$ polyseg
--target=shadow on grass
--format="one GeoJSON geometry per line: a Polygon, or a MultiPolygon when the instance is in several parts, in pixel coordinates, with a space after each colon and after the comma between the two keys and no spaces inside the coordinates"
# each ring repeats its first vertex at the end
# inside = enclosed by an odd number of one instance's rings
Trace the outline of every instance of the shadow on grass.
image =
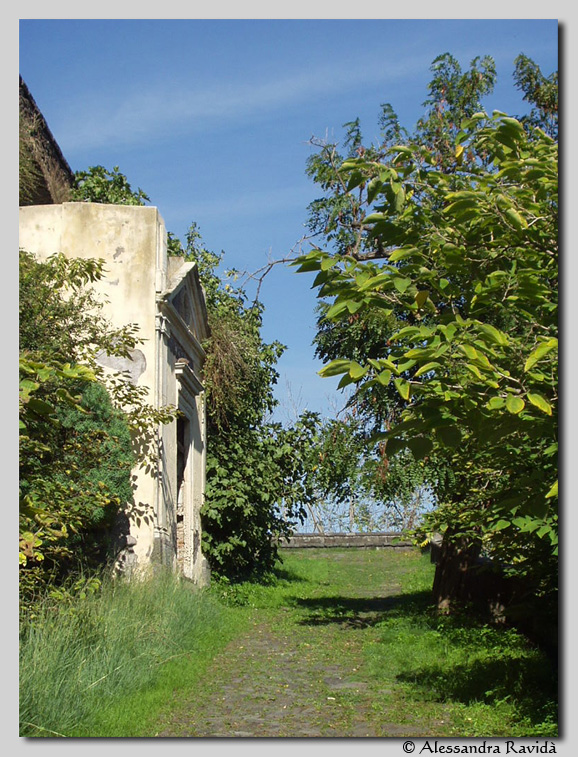
{"type": "Polygon", "coordinates": [[[367,628],[384,622],[383,652],[377,652],[382,656],[384,671],[393,663],[395,680],[412,688],[417,699],[471,705],[479,702],[496,708],[503,702],[514,708],[518,717],[531,725],[533,735],[556,735],[558,685],[556,672],[546,655],[519,636],[514,639],[500,628],[491,628],[472,614],[439,617],[433,608],[430,590],[382,597],[353,598],[335,595],[316,598],[292,597],[292,605],[304,613],[299,625],[318,626],[337,624],[344,628],[367,628]],[[388,625],[393,631],[387,636],[388,625]]]}
{"type": "Polygon", "coordinates": [[[399,673],[396,680],[410,684],[423,694],[427,693],[427,698],[442,702],[457,702],[467,705],[481,703],[495,707],[506,702],[515,708],[518,717],[538,727],[543,726],[548,729],[543,732],[537,729],[534,735],[556,735],[555,725],[558,720],[558,694],[556,673],[545,656],[536,651],[525,656],[514,656],[506,651],[496,651],[496,659],[479,659],[459,664],[430,663],[425,669],[399,673]]]}
{"type": "Polygon", "coordinates": [[[438,693],[437,699],[449,699],[467,704],[474,702],[493,702],[497,699],[512,698],[527,698],[530,693],[542,693],[551,696],[556,694],[556,684],[552,669],[542,655],[532,654],[524,657],[509,655],[507,651],[500,653],[496,651],[497,659],[481,659],[459,664],[432,664],[426,669],[398,674],[398,680],[410,683],[426,690],[438,693]]]}
{"type": "Polygon", "coordinates": [[[308,579],[300,575],[295,571],[289,568],[283,567],[276,567],[273,574],[276,580],[285,582],[290,583],[299,583],[308,582],[308,579]]]}
{"type": "Polygon", "coordinates": [[[350,627],[363,628],[375,625],[393,615],[414,615],[418,613],[425,613],[431,605],[431,592],[427,591],[380,597],[351,598],[342,596],[328,596],[316,598],[292,598],[292,605],[307,612],[305,617],[300,621],[300,625],[328,625],[334,623],[350,627]]]}

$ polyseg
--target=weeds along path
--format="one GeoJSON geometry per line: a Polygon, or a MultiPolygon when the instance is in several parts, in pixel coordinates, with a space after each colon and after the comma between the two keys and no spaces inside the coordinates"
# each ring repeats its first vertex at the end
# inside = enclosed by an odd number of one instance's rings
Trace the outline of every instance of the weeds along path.
{"type": "Polygon", "coordinates": [[[284,552],[283,576],[275,586],[253,588],[244,598],[249,616],[249,631],[235,640],[215,659],[202,684],[184,701],[177,702],[156,735],[163,737],[402,737],[444,731],[438,708],[429,721],[416,723],[412,708],[404,705],[402,692],[382,676],[373,676],[367,654],[373,644],[378,644],[377,623],[396,605],[409,597],[423,596],[423,586],[431,586],[430,578],[419,553],[394,550],[349,550],[298,550],[284,552]]]}

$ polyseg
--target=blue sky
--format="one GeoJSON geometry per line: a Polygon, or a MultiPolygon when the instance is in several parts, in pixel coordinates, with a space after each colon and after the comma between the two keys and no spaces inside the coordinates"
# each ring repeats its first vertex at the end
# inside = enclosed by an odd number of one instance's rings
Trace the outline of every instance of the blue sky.
{"type": "MultiPolygon", "coordinates": [[[[202,20],[99,20],[21,19],[19,26],[19,69],[73,171],[95,165],[118,166],[134,188],[143,188],[162,215],[168,229],[182,240],[191,222],[196,222],[208,249],[225,252],[224,267],[253,272],[273,259],[286,257],[304,235],[308,204],[320,194],[304,172],[312,136],[341,140],[343,123],[358,117],[369,141],[376,133],[380,103],[391,102],[405,128],[412,129],[422,112],[433,58],[448,51],[466,68],[475,56],[492,55],[496,64],[499,83],[484,105],[516,115],[527,109],[512,80],[513,61],[520,52],[532,58],[547,76],[558,67],[558,20],[510,19],[404,20],[392,19],[202,20]]],[[[310,289],[312,278],[279,265],[266,278],[260,293],[265,309],[263,334],[265,341],[279,340],[288,347],[279,363],[278,418],[286,421],[305,408],[331,414],[343,404],[343,396],[335,391],[337,379],[321,379],[311,343],[315,333],[315,292],[310,289]]]]}

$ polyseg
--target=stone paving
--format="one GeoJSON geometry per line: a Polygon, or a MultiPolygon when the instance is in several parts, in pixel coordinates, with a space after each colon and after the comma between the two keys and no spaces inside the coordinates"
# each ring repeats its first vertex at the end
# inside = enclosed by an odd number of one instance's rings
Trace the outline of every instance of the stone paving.
{"type": "Polygon", "coordinates": [[[257,738],[400,737],[416,735],[417,726],[409,707],[400,713],[398,693],[386,688],[369,674],[363,648],[379,635],[375,624],[399,587],[391,586],[383,598],[363,597],[363,589],[348,601],[360,604],[354,616],[340,617],[338,612],[328,620],[316,620],[311,613],[297,617],[285,607],[274,610],[254,610],[250,630],[242,637],[236,639],[214,659],[212,667],[204,676],[203,691],[191,693],[189,701],[181,702],[157,735],[162,737],[235,738],[257,738]]]}

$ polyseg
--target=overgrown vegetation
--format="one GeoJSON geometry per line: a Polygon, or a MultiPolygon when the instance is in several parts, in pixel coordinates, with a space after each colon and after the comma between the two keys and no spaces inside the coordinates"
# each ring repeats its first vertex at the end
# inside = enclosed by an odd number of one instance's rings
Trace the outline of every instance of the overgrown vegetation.
{"type": "MultiPolygon", "coordinates": [[[[355,618],[361,604],[317,581],[320,568],[288,555],[283,573],[275,572],[279,556],[276,542],[322,498],[350,503],[349,523],[369,521],[358,496],[362,491],[400,508],[399,524],[412,529],[421,513],[415,492],[435,491],[438,505],[416,532],[442,531],[447,549],[471,559],[484,552],[522,580],[544,614],[555,618],[557,606],[557,76],[546,77],[523,55],[516,62],[515,81],[535,109],[524,119],[483,113],[480,99],[492,90],[496,76],[491,58],[475,59],[466,73],[448,54],[435,60],[426,113],[412,136],[401,127],[390,105],[382,107],[382,143],[365,147],[357,120],[347,125],[346,156],[322,143],[308,170],[326,194],[310,207],[311,230],[327,242],[299,260],[300,271],[315,272],[321,300],[317,350],[328,363],[324,375],[342,375],[341,387],[355,387],[348,420],[323,424],[314,414],[303,414],[289,429],[271,421],[277,361],[285,348],[261,340],[262,310],[235,281],[235,271],[219,276],[220,257],[206,250],[193,224],[184,245],[169,234],[169,251],[197,262],[205,291],[211,328],[206,367],[208,424],[207,491],[203,511],[203,546],[217,579],[212,593],[196,593],[168,576],[140,585],[102,582],[118,513],[131,506],[130,470],[139,460],[130,441],[172,417],[171,410],[153,411],[121,374],[106,379],[95,360],[98,349],[126,357],[138,342],[134,326],[114,331],[105,321],[89,286],[102,275],[102,261],[69,260],[58,254],[43,263],[20,251],[20,550],[21,600],[28,620],[21,628],[21,735],[150,735],[150,724],[172,690],[196,682],[212,654],[247,618],[230,614],[213,596],[239,606],[292,609],[277,621],[310,627],[355,618]]],[[[546,659],[516,632],[482,626],[470,616],[439,617],[430,608],[431,569],[422,562],[391,606],[383,604],[367,654],[376,683],[396,686],[395,711],[401,718],[409,703],[430,702],[429,714],[451,712],[445,735],[556,735],[555,681],[546,659]]],[[[133,191],[123,175],[99,166],[79,174],[75,199],[143,205],[149,199],[141,190],[133,191]]],[[[347,577],[368,586],[384,580],[346,567],[347,577]]],[[[438,599],[458,596],[451,584],[439,587],[438,599]]],[[[520,604],[526,615],[537,607],[523,594],[520,604]]]]}
{"type": "Polygon", "coordinates": [[[67,599],[47,599],[36,604],[33,622],[22,625],[20,637],[20,735],[36,737],[131,736],[147,735],[148,720],[154,719],[176,687],[196,686],[213,656],[237,630],[241,620],[209,596],[167,574],[159,574],[153,579],[131,583],[106,580],[102,585],[90,579],[80,580],[66,592],[67,599]]]}
{"type": "Polygon", "coordinates": [[[100,572],[114,556],[115,533],[118,515],[132,507],[132,468],[147,461],[149,431],[170,417],[170,409],[155,410],[145,403],[143,389],[132,385],[122,373],[106,374],[96,361],[98,352],[126,357],[138,342],[135,326],[114,329],[102,315],[101,305],[90,286],[102,276],[102,261],[70,259],[58,253],[41,263],[26,251],[20,250],[20,361],[20,403],[19,476],[20,498],[20,598],[24,609],[45,593],[70,582],[76,573],[91,571],[100,572]]]}
{"type": "Polygon", "coordinates": [[[139,188],[133,190],[125,175],[121,173],[117,165],[110,171],[103,166],[98,165],[91,167],[85,171],[76,171],[75,176],[75,185],[71,193],[71,200],[89,202],[124,205],[143,205],[151,199],[139,188]]]}
{"type": "Polygon", "coordinates": [[[306,416],[289,429],[271,421],[270,415],[276,403],[273,392],[278,376],[275,366],[285,347],[279,343],[266,344],[260,336],[263,308],[259,302],[249,302],[245,291],[235,281],[236,271],[230,271],[220,276],[217,270],[222,258],[204,248],[198,229],[192,224],[181,254],[197,263],[205,294],[211,335],[205,346],[207,353],[204,374],[207,396],[207,482],[205,503],[201,511],[203,527],[203,548],[215,575],[233,580],[259,575],[272,569],[277,561],[277,539],[291,532],[293,524],[305,516],[303,506],[311,496],[306,474],[304,451],[310,437],[311,425],[306,416]]]}
{"type": "MultiPolygon", "coordinates": [[[[346,155],[339,155],[336,145],[319,144],[308,171],[326,194],[311,206],[311,229],[327,243],[296,261],[301,271],[314,273],[322,304],[318,352],[328,362],[321,375],[342,375],[341,386],[355,385],[352,402],[366,420],[371,438],[383,441],[391,465],[400,449],[410,449],[417,466],[429,460],[422,473],[437,495],[437,505],[424,528],[445,534],[445,557],[460,553],[463,566],[483,552],[526,581],[527,595],[518,598],[528,614],[535,613],[534,596],[543,598],[542,612],[555,617],[557,596],[557,421],[558,151],[555,139],[557,118],[556,74],[546,79],[524,55],[516,60],[515,81],[536,109],[521,121],[501,113],[484,114],[481,99],[493,89],[496,74],[491,58],[475,59],[465,73],[449,53],[434,60],[425,115],[412,135],[402,129],[390,105],[382,106],[382,141],[376,145],[364,145],[358,120],[347,125],[346,155]]],[[[459,580],[457,574],[436,586],[439,601],[459,599],[459,580]]]]}
{"type": "Polygon", "coordinates": [[[29,124],[20,113],[19,122],[19,205],[25,205],[30,204],[33,200],[43,179],[42,174],[34,155],[32,138],[33,134],[34,126],[29,124]]]}

